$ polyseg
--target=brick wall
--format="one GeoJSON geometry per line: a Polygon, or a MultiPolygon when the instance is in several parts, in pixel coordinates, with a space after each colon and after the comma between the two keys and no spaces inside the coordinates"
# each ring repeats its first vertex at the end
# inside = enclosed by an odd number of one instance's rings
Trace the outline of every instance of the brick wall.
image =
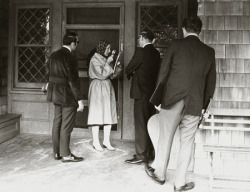
{"type": "MultiPolygon", "coordinates": [[[[198,14],[203,22],[203,27],[201,35],[201,40],[205,43],[214,48],[216,53],[216,62],[217,78],[216,91],[214,96],[215,102],[213,103],[213,107],[218,108],[250,108],[250,0],[198,0],[199,4],[198,9],[198,14]]],[[[220,175],[247,176],[249,177],[250,167],[250,155],[242,154],[221,153],[215,155],[215,173],[220,175]]],[[[194,171],[200,173],[208,173],[208,166],[207,155],[202,148],[202,144],[208,142],[210,137],[209,132],[199,131],[196,138],[195,164],[194,171]]],[[[249,133],[226,131],[220,131],[216,136],[220,145],[250,145],[250,137],[249,133]]]]}
{"type": "Polygon", "coordinates": [[[0,49],[0,115],[3,114],[5,114],[7,111],[7,70],[8,62],[7,58],[8,54],[8,10],[8,0],[1,0],[0,3],[0,49]]]}

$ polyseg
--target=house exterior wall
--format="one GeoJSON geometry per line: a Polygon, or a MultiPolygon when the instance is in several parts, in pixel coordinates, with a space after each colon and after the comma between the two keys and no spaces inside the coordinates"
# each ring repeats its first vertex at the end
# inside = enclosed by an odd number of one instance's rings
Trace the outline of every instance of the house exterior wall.
{"type": "MultiPolygon", "coordinates": [[[[225,108],[244,109],[250,108],[250,25],[250,1],[244,0],[240,0],[236,1],[232,0],[199,0],[198,14],[203,22],[203,26],[201,36],[202,41],[215,49],[216,57],[216,62],[217,78],[216,89],[212,106],[214,108],[225,108]]],[[[250,154],[241,154],[221,153],[219,154],[215,154],[215,170],[215,174],[219,175],[238,176],[249,176],[250,168],[250,154]]],[[[207,153],[203,152],[202,145],[209,141],[210,136],[209,131],[198,131],[195,148],[195,164],[194,171],[197,173],[208,173],[208,168],[207,153]]],[[[222,145],[237,145],[250,146],[250,134],[246,132],[228,131],[221,131],[217,133],[216,132],[217,142],[222,145]]]]}
{"type": "MultiPolygon", "coordinates": [[[[53,114],[54,110],[53,104],[46,102],[46,96],[40,90],[41,87],[26,89],[15,87],[14,77],[15,59],[15,43],[14,39],[15,35],[15,22],[14,22],[9,25],[10,34],[9,45],[9,53],[11,56],[9,63],[8,82],[8,112],[17,113],[22,114],[21,123],[21,133],[51,134],[51,130],[53,121],[53,114]]],[[[100,3],[104,4],[107,3],[111,4],[114,3],[122,3],[124,8],[124,67],[125,69],[134,53],[136,47],[137,19],[137,3],[165,3],[167,0],[159,0],[155,1],[149,0],[145,0],[141,1],[137,0],[126,0],[122,1],[118,0],[92,0],[88,1],[80,0],[38,0],[35,2],[32,0],[9,0],[9,5],[10,9],[9,14],[10,21],[15,21],[15,10],[16,5],[34,6],[35,5],[51,5],[51,20],[52,24],[50,30],[52,31],[51,40],[51,51],[54,51],[61,47],[63,31],[63,22],[65,25],[65,19],[63,15],[63,8],[65,4],[76,3],[100,3]]],[[[122,132],[119,139],[130,140],[134,140],[134,124],[133,107],[134,101],[129,97],[131,81],[127,81],[125,73],[121,81],[122,85],[122,132]]],[[[74,129],[73,135],[81,136],[84,137],[87,131],[83,134],[81,129],[74,129]]],[[[183,1],[181,0],[176,0],[174,3],[183,1]]],[[[110,134],[114,136],[114,132],[110,134]]],[[[91,135],[90,131],[87,132],[91,135]]],[[[181,8],[180,11],[182,13],[181,8]]]]}
{"type": "Polygon", "coordinates": [[[8,25],[8,0],[3,0],[1,1],[0,2],[0,43],[1,41],[0,48],[0,115],[8,113],[7,112],[7,77],[8,57],[8,28],[4,27],[8,25]]]}
{"type": "MultiPolygon", "coordinates": [[[[218,108],[250,108],[250,53],[250,1],[236,0],[199,0],[198,14],[203,22],[202,32],[200,36],[201,40],[215,49],[216,55],[217,84],[214,98],[213,107],[218,108]]],[[[13,84],[13,58],[9,58],[8,85],[8,92],[7,89],[7,63],[3,58],[7,59],[7,55],[14,55],[13,50],[13,40],[9,39],[9,52],[5,52],[7,45],[7,31],[2,31],[7,27],[0,27],[0,40],[4,43],[0,45],[1,56],[0,65],[1,78],[0,81],[1,88],[0,95],[0,113],[6,113],[7,103],[7,91],[8,93],[8,112],[18,113],[22,112],[21,129],[21,133],[50,134],[53,120],[53,105],[46,101],[46,96],[40,92],[39,86],[36,90],[14,90],[12,86],[13,84]]],[[[124,15],[125,19],[124,38],[124,68],[128,64],[134,52],[136,45],[136,4],[139,0],[124,0],[124,15]]],[[[246,174],[250,172],[250,155],[241,154],[235,155],[223,153],[218,155],[216,171],[220,174],[232,174],[236,171],[229,168],[233,167],[238,170],[239,174],[246,174]]],[[[133,100],[129,98],[130,82],[124,76],[123,83],[123,109],[122,131],[121,138],[125,140],[134,140],[134,131],[133,100]]],[[[81,0],[42,0],[35,3],[47,3],[51,4],[53,12],[52,19],[52,52],[61,46],[63,12],[62,3],[81,2],[85,2],[81,0]]],[[[194,157],[190,169],[200,174],[208,174],[208,166],[207,155],[202,148],[203,144],[209,141],[210,134],[204,131],[198,131],[196,138],[194,157]]],[[[250,134],[239,132],[222,131],[218,136],[220,143],[228,145],[238,145],[236,144],[250,145],[250,134]]],[[[179,141],[178,130],[174,141],[173,150],[170,162],[170,168],[174,168],[178,153],[179,141]]],[[[7,15],[7,8],[1,4],[8,0],[0,0],[0,25],[6,26],[7,19],[1,19],[7,15]]],[[[30,4],[34,4],[34,0],[10,0],[9,7],[13,7],[16,3],[30,4]]],[[[119,0],[89,0],[88,3],[99,2],[103,3],[122,2],[119,0]]],[[[14,23],[8,25],[10,37],[14,37],[14,23]]],[[[9,15],[10,20],[14,22],[13,13],[14,9],[11,9],[9,15]]],[[[139,2],[154,2],[151,0],[145,0],[139,2]]],[[[76,136],[83,136],[74,130],[76,136]]],[[[163,0],[158,2],[165,2],[163,0]]]]}

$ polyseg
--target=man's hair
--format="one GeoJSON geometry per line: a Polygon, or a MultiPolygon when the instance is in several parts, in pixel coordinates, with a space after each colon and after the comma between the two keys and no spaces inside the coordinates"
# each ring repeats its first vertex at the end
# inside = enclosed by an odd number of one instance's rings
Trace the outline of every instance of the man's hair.
{"type": "Polygon", "coordinates": [[[145,38],[151,40],[149,41],[153,41],[154,37],[155,39],[154,33],[150,30],[144,30],[142,31],[141,31],[140,35],[145,38]]]}
{"type": "Polygon", "coordinates": [[[199,34],[201,30],[202,26],[202,22],[199,17],[195,16],[196,17],[189,17],[184,19],[182,25],[182,27],[186,29],[187,32],[195,33],[199,34]]]}
{"type": "Polygon", "coordinates": [[[63,40],[63,45],[69,45],[73,42],[76,43],[77,39],[76,37],[78,36],[76,33],[72,32],[68,32],[64,35],[63,40]]]}

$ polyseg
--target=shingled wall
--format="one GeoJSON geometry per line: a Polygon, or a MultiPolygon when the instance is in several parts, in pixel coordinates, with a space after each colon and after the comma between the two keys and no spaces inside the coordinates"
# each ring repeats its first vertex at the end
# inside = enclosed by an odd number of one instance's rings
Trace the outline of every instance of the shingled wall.
{"type": "MultiPolygon", "coordinates": [[[[216,91],[214,96],[215,102],[213,103],[213,107],[218,108],[234,108],[239,109],[246,108],[250,108],[250,0],[199,0],[198,13],[203,22],[202,32],[200,37],[202,41],[215,49],[216,55],[216,62],[217,78],[216,91]]],[[[249,176],[250,170],[250,155],[244,154],[238,154],[222,153],[216,155],[215,172],[220,175],[249,176]]],[[[206,143],[210,136],[209,132],[199,131],[196,138],[195,163],[194,171],[197,173],[208,173],[208,164],[207,155],[202,148],[202,143],[206,143]]],[[[219,140],[220,144],[231,145],[250,145],[250,134],[241,132],[221,131],[219,134],[219,140]]]]}

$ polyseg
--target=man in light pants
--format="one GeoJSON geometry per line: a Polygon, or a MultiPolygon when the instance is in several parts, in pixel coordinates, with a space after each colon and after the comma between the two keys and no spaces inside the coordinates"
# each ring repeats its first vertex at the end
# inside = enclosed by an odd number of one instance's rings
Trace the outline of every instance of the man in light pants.
{"type": "Polygon", "coordinates": [[[178,126],[180,131],[180,149],[176,172],[176,177],[174,185],[175,191],[185,191],[194,188],[195,184],[192,182],[186,182],[186,174],[189,165],[194,144],[195,135],[201,114],[202,109],[206,108],[214,93],[216,80],[215,57],[215,53],[214,49],[206,45],[200,41],[198,36],[201,30],[202,24],[201,20],[197,16],[184,19],[182,27],[184,38],[182,39],[173,40],[168,48],[164,58],[161,64],[157,82],[157,87],[152,96],[150,102],[157,106],[161,104],[161,110],[158,117],[159,130],[159,134],[157,152],[153,168],[147,164],[145,171],[152,179],[161,184],[165,182],[167,168],[169,160],[174,135],[178,126]]]}

